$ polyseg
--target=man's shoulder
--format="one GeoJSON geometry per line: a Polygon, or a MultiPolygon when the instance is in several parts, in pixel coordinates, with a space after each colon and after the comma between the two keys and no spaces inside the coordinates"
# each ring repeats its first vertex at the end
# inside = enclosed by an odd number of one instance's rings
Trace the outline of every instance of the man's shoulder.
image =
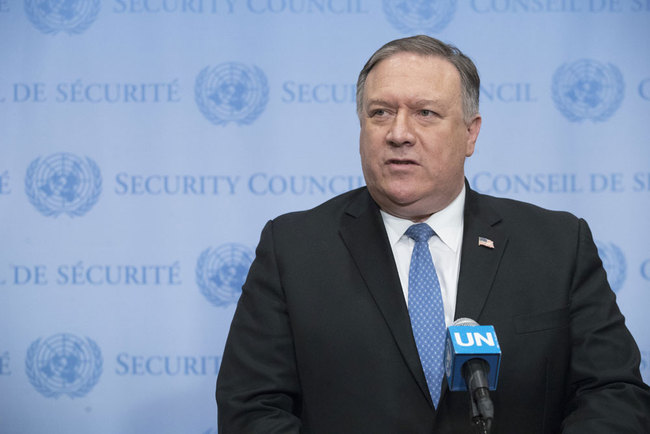
{"type": "Polygon", "coordinates": [[[289,225],[293,226],[300,225],[306,225],[310,226],[317,225],[322,226],[333,225],[338,226],[341,216],[347,212],[355,212],[355,210],[361,210],[366,209],[374,204],[365,186],[341,194],[330,199],[308,210],[298,211],[283,214],[273,219],[273,223],[280,226],[289,225]]]}
{"type": "Polygon", "coordinates": [[[492,196],[472,190],[471,193],[472,200],[481,206],[487,206],[504,213],[521,213],[559,218],[578,218],[568,211],[554,210],[537,205],[533,203],[502,197],[492,196]]]}
{"type": "Polygon", "coordinates": [[[466,208],[466,218],[490,215],[493,221],[499,221],[511,230],[519,229],[529,234],[531,230],[544,233],[550,230],[565,234],[572,233],[579,229],[581,219],[566,211],[549,209],[530,203],[512,199],[492,196],[471,191],[466,208]]]}

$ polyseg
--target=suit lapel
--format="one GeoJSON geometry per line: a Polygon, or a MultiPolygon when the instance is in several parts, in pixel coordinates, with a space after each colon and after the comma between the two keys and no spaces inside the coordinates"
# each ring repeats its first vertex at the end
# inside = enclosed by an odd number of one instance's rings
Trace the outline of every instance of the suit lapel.
{"type": "Polygon", "coordinates": [[[356,200],[351,203],[343,216],[340,231],[341,236],[353,259],[373,298],[389,327],[406,363],[423,393],[431,404],[430,396],[413,336],[409,317],[393,255],[378,207],[365,190],[356,200]]]}
{"type": "Polygon", "coordinates": [[[488,206],[484,202],[480,195],[468,188],[468,193],[465,206],[464,229],[455,318],[468,317],[480,323],[481,313],[493,283],[499,264],[507,243],[507,236],[496,226],[501,220],[500,216],[488,206]],[[492,242],[494,247],[492,248],[479,244],[480,237],[492,242]]]}
{"type": "MultiPolygon", "coordinates": [[[[501,217],[486,204],[479,194],[471,190],[466,182],[467,192],[464,215],[464,225],[459,279],[457,289],[457,298],[454,319],[469,318],[481,324],[481,314],[491,288],[503,253],[507,243],[507,237],[497,228],[497,224],[501,221],[501,217]],[[479,236],[493,243],[493,248],[483,245],[479,245],[479,236]]],[[[449,391],[447,381],[443,381],[440,401],[442,404],[445,394],[449,391]]]]}
{"type": "MultiPolygon", "coordinates": [[[[365,190],[350,205],[343,216],[340,229],[340,234],[372,296],[388,325],[408,367],[429,403],[433,406],[424,376],[412,331],[408,313],[395,263],[378,207],[365,190]]],[[[464,229],[455,318],[468,317],[480,322],[481,312],[488,296],[500,261],[507,243],[507,237],[496,226],[501,220],[500,216],[489,207],[479,195],[467,187],[467,193],[464,218],[464,229]],[[486,238],[494,243],[494,248],[479,245],[479,237],[486,238]]],[[[444,381],[441,401],[448,387],[444,381]]]]}

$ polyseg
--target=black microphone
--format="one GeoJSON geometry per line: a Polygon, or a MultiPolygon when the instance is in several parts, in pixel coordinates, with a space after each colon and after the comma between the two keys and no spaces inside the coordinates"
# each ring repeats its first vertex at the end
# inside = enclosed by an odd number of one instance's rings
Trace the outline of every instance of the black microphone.
{"type": "Polygon", "coordinates": [[[481,434],[490,434],[494,413],[494,408],[490,397],[489,390],[495,390],[500,361],[501,353],[493,326],[480,326],[472,319],[463,318],[455,321],[453,325],[448,328],[446,346],[445,365],[450,391],[468,390],[470,399],[470,412],[471,420],[481,434]]]}

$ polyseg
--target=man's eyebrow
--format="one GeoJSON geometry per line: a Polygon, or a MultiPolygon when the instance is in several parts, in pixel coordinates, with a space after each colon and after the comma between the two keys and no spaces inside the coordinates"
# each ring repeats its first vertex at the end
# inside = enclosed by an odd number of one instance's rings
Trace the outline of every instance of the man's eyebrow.
{"type": "Polygon", "coordinates": [[[367,101],[367,106],[374,105],[384,105],[382,106],[390,105],[388,101],[381,99],[372,99],[367,101]]]}
{"type": "MultiPolygon", "coordinates": [[[[413,107],[419,108],[433,105],[435,106],[439,106],[443,104],[440,100],[432,99],[420,99],[406,105],[413,107]]],[[[377,105],[380,106],[389,106],[392,104],[388,101],[383,99],[372,99],[367,101],[367,106],[377,105]]]]}
{"type": "Polygon", "coordinates": [[[440,100],[430,99],[422,99],[414,102],[412,105],[416,107],[421,107],[431,105],[441,105],[441,104],[440,100]]]}

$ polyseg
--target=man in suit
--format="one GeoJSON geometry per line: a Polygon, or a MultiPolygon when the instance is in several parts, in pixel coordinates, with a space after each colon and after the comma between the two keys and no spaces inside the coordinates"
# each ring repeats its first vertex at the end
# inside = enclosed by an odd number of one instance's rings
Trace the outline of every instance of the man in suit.
{"type": "Polygon", "coordinates": [[[612,294],[586,222],[567,213],[553,212],[515,201],[490,197],[472,191],[464,178],[464,160],[472,154],[482,121],[478,111],[479,78],[474,64],[456,48],[424,35],[389,42],[373,55],[359,75],[356,101],[361,125],[360,152],[367,187],[346,193],[311,210],[282,216],[266,224],[233,320],[216,386],[220,433],[361,433],[472,433],[467,392],[449,392],[440,370],[439,340],[454,318],[467,317],[495,327],[503,355],[498,388],[492,395],[495,411],[494,434],[569,433],[650,433],[650,393],[639,374],[640,356],[612,294]],[[414,225],[431,231],[422,242],[410,233],[414,225]],[[417,322],[429,314],[426,325],[417,322]],[[429,325],[437,330],[427,335],[429,325]]]}

